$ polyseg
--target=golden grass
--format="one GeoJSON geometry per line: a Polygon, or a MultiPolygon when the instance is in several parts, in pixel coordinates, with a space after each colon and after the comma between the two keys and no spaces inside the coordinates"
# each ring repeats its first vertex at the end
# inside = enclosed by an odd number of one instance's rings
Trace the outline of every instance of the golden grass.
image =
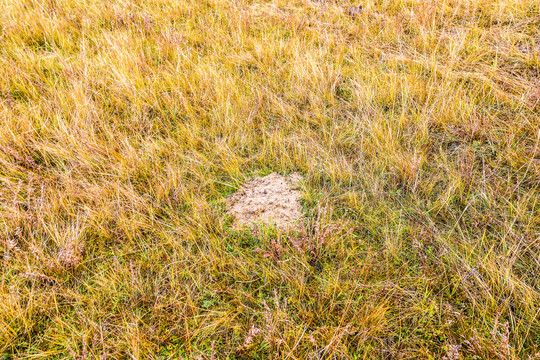
{"type": "Polygon", "coordinates": [[[540,6],[537,0],[365,0],[363,13],[354,19],[347,16],[351,1],[155,0],[125,1],[69,0],[0,0],[0,359],[181,359],[384,359],[540,359],[540,62],[540,6]],[[283,234],[267,228],[256,234],[233,231],[222,200],[251,176],[272,173],[300,172],[304,177],[304,208],[312,224],[299,234],[283,234]]]}

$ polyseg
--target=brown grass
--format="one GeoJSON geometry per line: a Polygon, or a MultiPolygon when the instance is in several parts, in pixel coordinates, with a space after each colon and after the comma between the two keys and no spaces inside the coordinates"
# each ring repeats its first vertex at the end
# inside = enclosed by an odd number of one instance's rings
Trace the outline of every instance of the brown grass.
{"type": "Polygon", "coordinates": [[[359,4],[348,1],[154,0],[126,1],[0,0],[0,359],[268,359],[540,359],[540,147],[540,8],[537,0],[367,0],[359,4]],[[224,199],[251,177],[273,172],[303,174],[304,210],[312,224],[299,233],[284,233],[268,227],[256,234],[234,231],[224,209],[224,199]],[[347,9],[362,4],[363,12],[351,19],[347,9]]]}

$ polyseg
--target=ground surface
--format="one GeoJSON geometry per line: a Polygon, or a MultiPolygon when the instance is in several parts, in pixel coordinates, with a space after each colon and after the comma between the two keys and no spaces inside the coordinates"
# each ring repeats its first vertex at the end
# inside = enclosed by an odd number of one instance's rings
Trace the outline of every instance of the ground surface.
{"type": "Polygon", "coordinates": [[[26,359],[251,359],[466,359],[536,359],[540,350],[540,153],[538,141],[540,101],[540,8],[537,0],[368,0],[361,4],[344,1],[144,0],[138,1],[0,0],[0,357],[26,359]],[[226,215],[225,199],[253,176],[301,173],[305,226],[294,234],[264,228],[256,232],[234,230],[232,218],[226,215]],[[363,12],[351,18],[348,8],[363,4],[363,12]]]}
{"type": "Polygon", "coordinates": [[[297,174],[292,174],[288,176],[284,176],[274,173],[261,177],[256,177],[250,180],[245,184],[241,186],[239,190],[226,199],[227,213],[234,218],[234,226],[238,231],[247,228],[255,229],[261,225],[275,226],[279,230],[299,230],[301,227],[301,222],[303,217],[301,203],[300,203],[302,195],[298,188],[301,180],[301,176],[297,174]]]}

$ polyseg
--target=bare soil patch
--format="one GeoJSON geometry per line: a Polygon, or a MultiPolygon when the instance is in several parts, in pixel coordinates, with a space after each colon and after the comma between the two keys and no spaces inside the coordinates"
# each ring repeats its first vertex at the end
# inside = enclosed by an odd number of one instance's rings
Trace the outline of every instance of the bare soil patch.
{"type": "Polygon", "coordinates": [[[283,176],[276,173],[263,177],[256,177],[245,184],[235,193],[226,200],[227,210],[228,214],[235,218],[234,227],[238,229],[246,226],[253,227],[261,223],[269,225],[274,225],[281,229],[293,229],[298,227],[303,216],[300,203],[301,193],[298,189],[299,183],[302,178],[299,174],[295,173],[288,176],[283,176]]]}

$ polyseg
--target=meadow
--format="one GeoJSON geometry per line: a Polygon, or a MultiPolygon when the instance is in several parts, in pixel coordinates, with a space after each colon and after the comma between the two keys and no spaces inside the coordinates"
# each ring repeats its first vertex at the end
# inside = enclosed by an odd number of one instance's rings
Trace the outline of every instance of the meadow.
{"type": "Polygon", "coordinates": [[[540,359],[540,3],[536,0],[91,0],[0,0],[0,359],[540,359]],[[287,231],[261,225],[256,231],[235,229],[225,209],[225,199],[252,177],[273,174],[301,173],[302,207],[307,219],[301,230],[287,231]],[[364,10],[353,18],[347,10],[360,4],[364,10]]]}

